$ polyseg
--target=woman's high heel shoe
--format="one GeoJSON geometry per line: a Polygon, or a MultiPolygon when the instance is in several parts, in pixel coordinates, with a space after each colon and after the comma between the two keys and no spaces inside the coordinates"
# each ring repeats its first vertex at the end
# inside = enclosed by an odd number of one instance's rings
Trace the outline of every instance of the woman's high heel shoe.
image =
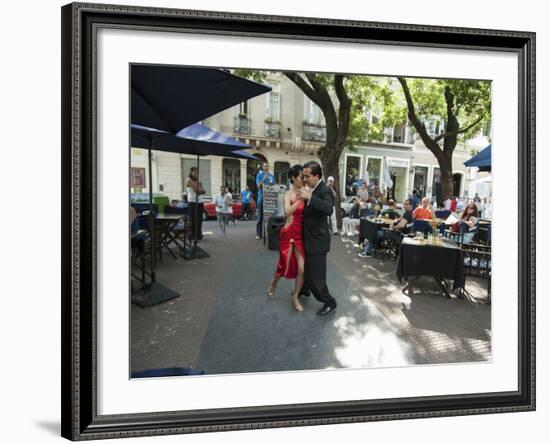
{"type": "Polygon", "coordinates": [[[299,302],[298,297],[298,295],[292,295],[292,299],[291,299],[294,309],[299,312],[302,312],[304,309],[303,305],[299,302]]]}
{"type": "Polygon", "coordinates": [[[268,297],[273,298],[276,289],[277,288],[272,285],[269,285],[271,286],[267,289],[267,293],[268,297]]]}

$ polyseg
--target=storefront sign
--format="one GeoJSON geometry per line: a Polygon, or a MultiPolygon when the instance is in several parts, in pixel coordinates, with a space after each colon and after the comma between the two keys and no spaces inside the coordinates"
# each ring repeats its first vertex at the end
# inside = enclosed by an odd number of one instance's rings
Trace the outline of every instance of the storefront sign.
{"type": "Polygon", "coordinates": [[[387,165],[390,167],[396,167],[407,168],[409,165],[408,161],[403,159],[404,160],[398,159],[388,159],[387,161],[387,165]]]}

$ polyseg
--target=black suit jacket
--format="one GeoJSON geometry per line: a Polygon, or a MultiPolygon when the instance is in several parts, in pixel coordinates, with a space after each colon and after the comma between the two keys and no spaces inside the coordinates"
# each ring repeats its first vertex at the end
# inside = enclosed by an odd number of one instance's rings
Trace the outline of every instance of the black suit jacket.
{"type": "Polygon", "coordinates": [[[305,246],[306,254],[325,254],[329,252],[330,248],[330,235],[328,222],[328,218],[332,213],[334,207],[332,190],[323,182],[319,183],[313,192],[309,202],[306,202],[304,213],[303,234],[305,246]]]}

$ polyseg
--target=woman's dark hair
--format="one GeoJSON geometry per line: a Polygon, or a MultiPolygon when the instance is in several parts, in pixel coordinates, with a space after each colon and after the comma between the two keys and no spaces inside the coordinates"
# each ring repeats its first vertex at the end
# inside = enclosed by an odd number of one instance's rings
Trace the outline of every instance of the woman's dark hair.
{"type": "Polygon", "coordinates": [[[294,182],[294,178],[296,178],[303,170],[303,166],[299,164],[297,164],[293,166],[289,169],[288,176],[292,183],[294,182]]]}
{"type": "Polygon", "coordinates": [[[461,216],[461,219],[467,219],[469,216],[467,211],[469,207],[473,207],[474,209],[473,213],[470,215],[478,218],[478,209],[475,203],[469,203],[465,208],[461,216]]]}
{"type": "Polygon", "coordinates": [[[196,166],[192,166],[189,171],[189,173],[188,177],[194,180],[192,177],[192,173],[195,172],[195,173],[197,172],[197,168],[196,166]]]}
{"type": "Polygon", "coordinates": [[[319,163],[315,161],[309,161],[304,164],[303,168],[310,168],[311,172],[312,175],[317,176],[321,179],[323,175],[322,173],[322,169],[319,163]]]}

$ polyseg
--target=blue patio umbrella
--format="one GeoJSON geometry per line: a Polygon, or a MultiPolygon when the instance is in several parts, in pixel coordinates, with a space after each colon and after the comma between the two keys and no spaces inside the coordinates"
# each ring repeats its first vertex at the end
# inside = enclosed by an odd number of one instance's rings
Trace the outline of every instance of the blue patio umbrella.
{"type": "Polygon", "coordinates": [[[468,167],[478,167],[479,171],[486,171],[491,172],[491,145],[489,145],[482,150],[476,155],[469,159],[468,161],[464,162],[464,165],[468,167]]]}
{"type": "MultiPolygon", "coordinates": [[[[131,147],[138,148],[149,149],[160,151],[201,156],[218,155],[230,157],[236,151],[242,151],[253,147],[216,131],[202,124],[196,123],[174,134],[159,129],[146,127],[134,124],[131,125],[131,147]]],[[[243,157],[241,154],[234,157],[243,157]]]]}
{"type": "Polygon", "coordinates": [[[258,160],[258,158],[252,154],[247,152],[248,151],[241,150],[237,150],[239,151],[234,151],[229,154],[230,155],[225,154],[224,157],[230,157],[247,159],[254,160],[258,160]]]}

